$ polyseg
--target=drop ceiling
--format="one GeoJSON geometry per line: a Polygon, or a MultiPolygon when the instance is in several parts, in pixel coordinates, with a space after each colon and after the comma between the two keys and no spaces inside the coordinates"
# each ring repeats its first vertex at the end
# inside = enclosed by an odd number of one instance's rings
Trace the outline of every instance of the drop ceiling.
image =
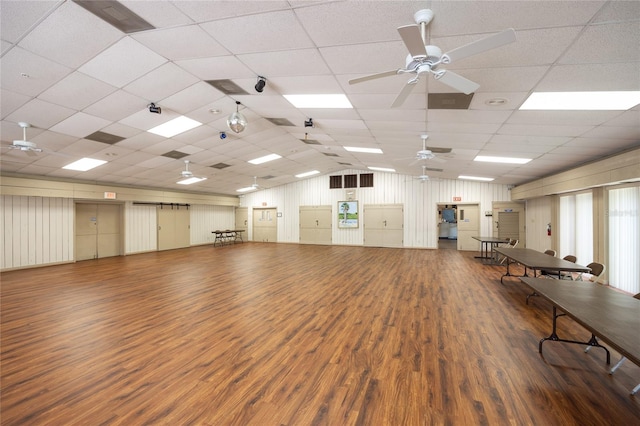
{"type": "Polygon", "coordinates": [[[640,91],[640,2],[634,1],[240,1],[120,1],[154,28],[126,34],[72,1],[0,1],[1,62],[1,168],[4,175],[81,180],[123,185],[235,195],[237,189],[253,184],[253,175],[266,187],[298,181],[295,175],[315,169],[326,175],[371,166],[393,168],[399,173],[420,176],[423,165],[443,171],[428,172],[434,177],[456,179],[460,174],[494,178],[495,183],[515,185],[640,146],[640,106],[627,111],[518,111],[519,107],[533,91],[640,91]],[[434,11],[428,34],[430,42],[445,51],[513,27],[518,41],[451,64],[447,68],[480,84],[467,109],[440,109],[447,101],[428,106],[428,95],[452,93],[451,88],[424,74],[402,107],[389,107],[411,76],[396,75],[355,85],[348,84],[349,79],[404,67],[407,50],[395,28],[414,23],[413,14],[424,7],[434,11]],[[288,94],[332,94],[345,93],[354,109],[296,109],[282,96],[288,94]],[[150,129],[180,115],[200,121],[203,125],[169,139],[146,132],[150,129]],[[451,153],[436,154],[439,161],[414,162],[423,134],[428,134],[427,146],[451,148],[451,153]],[[28,122],[27,138],[44,151],[35,155],[6,147],[23,136],[18,122],[28,122]],[[67,171],[61,167],[83,157],[106,160],[107,164],[86,172],[67,171]],[[476,155],[522,157],[533,159],[525,165],[474,163],[476,155]],[[236,101],[250,124],[239,135],[227,129],[226,118],[236,110],[236,101]],[[209,179],[187,187],[177,184],[187,159],[192,173],[209,179]],[[227,95],[207,82],[228,79],[247,93],[227,95]],[[347,152],[344,146],[381,148],[383,155],[347,152]],[[258,166],[247,161],[273,152],[283,158],[258,166]],[[254,89],[258,76],[265,76],[268,83],[261,94],[254,89]],[[161,115],[148,112],[150,102],[162,108],[161,115]],[[303,125],[311,117],[315,127],[303,125]]]}

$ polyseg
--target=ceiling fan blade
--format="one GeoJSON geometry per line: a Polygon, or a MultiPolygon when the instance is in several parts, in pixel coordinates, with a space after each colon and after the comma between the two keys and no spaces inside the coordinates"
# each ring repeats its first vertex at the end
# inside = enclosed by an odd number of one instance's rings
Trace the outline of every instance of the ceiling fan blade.
{"type": "Polygon", "coordinates": [[[391,107],[392,108],[398,107],[402,105],[409,95],[413,89],[416,84],[407,83],[402,89],[392,104],[391,107]]]}
{"type": "Polygon", "coordinates": [[[419,26],[414,24],[415,25],[410,25],[399,27],[397,29],[404,43],[412,57],[421,56],[426,57],[427,55],[426,49],[421,34],[419,26]]]}
{"type": "Polygon", "coordinates": [[[480,87],[480,85],[457,74],[451,71],[447,70],[440,70],[434,74],[434,78],[453,88],[467,95],[474,92],[480,87]]]}
{"type": "Polygon", "coordinates": [[[398,70],[392,70],[384,72],[370,75],[369,75],[349,80],[348,82],[352,85],[367,81],[385,77],[395,75],[398,73],[398,70]]]}
{"type": "Polygon", "coordinates": [[[449,63],[487,51],[516,41],[515,31],[512,29],[508,29],[499,33],[470,43],[452,50],[442,55],[442,60],[444,64],[449,63]]]}

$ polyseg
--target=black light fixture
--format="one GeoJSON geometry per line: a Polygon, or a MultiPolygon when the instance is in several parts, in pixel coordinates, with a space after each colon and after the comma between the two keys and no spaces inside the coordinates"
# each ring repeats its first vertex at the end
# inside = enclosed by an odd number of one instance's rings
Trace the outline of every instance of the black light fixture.
{"type": "Polygon", "coordinates": [[[258,80],[255,86],[255,90],[259,93],[262,93],[266,84],[266,78],[261,76],[258,76],[258,80]]]}
{"type": "Polygon", "coordinates": [[[241,103],[238,101],[236,101],[237,108],[235,112],[231,114],[227,120],[227,124],[230,129],[236,133],[242,132],[246,127],[248,123],[246,119],[243,115],[238,112],[239,106],[241,103]]]}
{"type": "Polygon", "coordinates": [[[304,121],[304,127],[314,127],[313,119],[312,118],[308,118],[310,119],[304,121]]]}
{"type": "Polygon", "coordinates": [[[154,113],[161,114],[161,109],[160,107],[155,105],[154,103],[150,103],[148,106],[149,110],[150,113],[154,113]]]}

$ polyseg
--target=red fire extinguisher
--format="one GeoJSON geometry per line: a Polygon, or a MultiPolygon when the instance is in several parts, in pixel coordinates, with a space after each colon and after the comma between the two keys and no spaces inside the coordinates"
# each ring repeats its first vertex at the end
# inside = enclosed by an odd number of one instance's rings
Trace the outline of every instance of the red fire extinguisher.
{"type": "Polygon", "coordinates": [[[548,223],[547,228],[547,235],[550,236],[551,236],[551,225],[552,224],[548,223]]]}

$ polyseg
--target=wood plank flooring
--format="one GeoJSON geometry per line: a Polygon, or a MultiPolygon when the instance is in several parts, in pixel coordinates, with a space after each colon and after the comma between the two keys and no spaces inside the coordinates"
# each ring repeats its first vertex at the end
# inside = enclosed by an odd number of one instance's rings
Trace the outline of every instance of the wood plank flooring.
{"type": "MultiPolygon", "coordinates": [[[[538,340],[551,332],[551,305],[536,297],[525,306],[526,287],[514,278],[499,284],[504,267],[482,265],[471,252],[282,244],[249,243],[215,248],[208,246],[87,261],[72,264],[8,272],[1,275],[1,425],[475,425],[640,425],[640,396],[630,396],[628,391],[640,381],[640,368],[628,362],[610,376],[602,351],[583,352],[580,346],[549,342],[542,357],[537,350],[538,340]]],[[[590,334],[568,318],[560,318],[559,331],[565,338],[586,339],[590,334]]],[[[612,350],[612,363],[619,355],[612,350]]]]}

